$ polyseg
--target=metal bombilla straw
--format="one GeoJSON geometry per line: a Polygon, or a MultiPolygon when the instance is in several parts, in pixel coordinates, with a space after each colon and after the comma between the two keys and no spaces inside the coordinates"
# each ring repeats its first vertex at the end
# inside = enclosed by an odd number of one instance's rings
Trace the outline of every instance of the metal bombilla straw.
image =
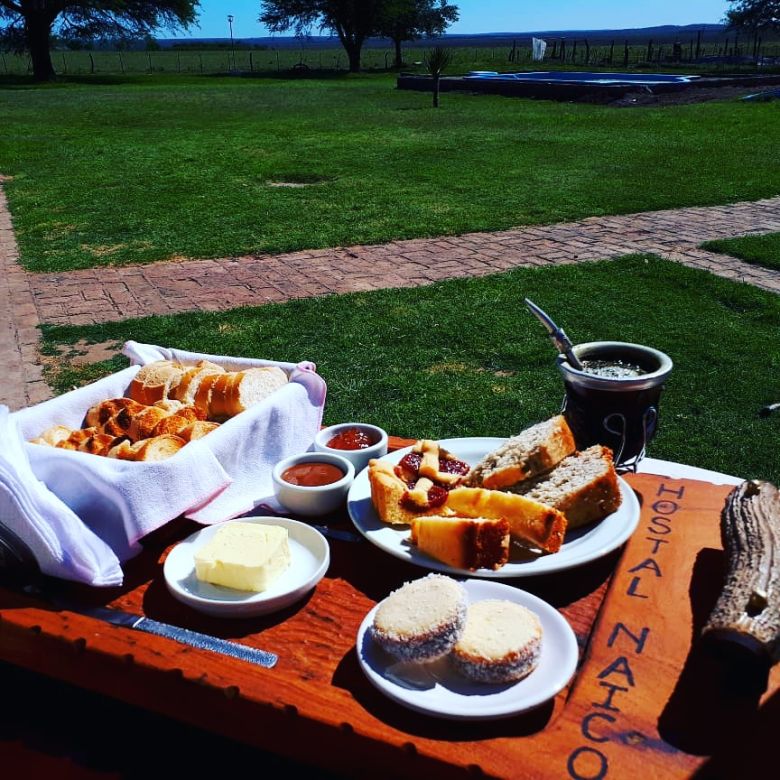
{"type": "Polygon", "coordinates": [[[529,299],[525,298],[525,303],[531,312],[538,318],[545,328],[557,350],[566,357],[570,365],[576,370],[583,371],[584,369],[581,363],[574,353],[572,343],[567,336],[562,328],[558,327],[552,319],[540,308],[529,299]]]}

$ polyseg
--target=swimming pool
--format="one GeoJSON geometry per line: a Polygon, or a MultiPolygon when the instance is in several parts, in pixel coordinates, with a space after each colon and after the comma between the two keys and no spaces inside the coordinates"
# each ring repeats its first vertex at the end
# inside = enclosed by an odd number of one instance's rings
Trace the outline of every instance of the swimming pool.
{"type": "Polygon", "coordinates": [[[618,86],[655,86],[665,84],[687,84],[701,77],[694,75],[658,74],[634,73],[611,73],[556,71],[548,71],[513,73],[502,73],[491,71],[472,71],[463,77],[466,79],[556,83],[561,84],[607,85],[618,86]]]}

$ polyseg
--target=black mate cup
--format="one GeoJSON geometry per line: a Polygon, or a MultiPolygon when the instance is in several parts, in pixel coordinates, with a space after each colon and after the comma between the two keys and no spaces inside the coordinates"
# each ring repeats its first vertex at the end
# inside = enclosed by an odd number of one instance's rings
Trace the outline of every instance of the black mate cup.
{"type": "Polygon", "coordinates": [[[569,363],[565,355],[559,355],[557,362],[563,376],[565,395],[562,411],[573,432],[578,449],[584,449],[595,444],[604,444],[612,450],[616,467],[622,471],[635,471],[658,428],[658,406],[663,384],[673,368],[672,360],[664,353],[649,347],[631,343],[603,341],[579,344],[573,347],[574,355],[587,369],[578,371],[569,363]]]}

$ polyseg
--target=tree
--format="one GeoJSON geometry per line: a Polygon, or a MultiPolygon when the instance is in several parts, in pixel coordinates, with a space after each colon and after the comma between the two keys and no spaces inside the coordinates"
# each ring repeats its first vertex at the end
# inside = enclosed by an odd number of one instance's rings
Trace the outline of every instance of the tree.
{"type": "Polygon", "coordinates": [[[350,72],[360,71],[360,60],[362,47],[368,37],[377,34],[383,11],[389,0],[263,0],[259,21],[264,24],[273,32],[284,32],[292,28],[296,35],[307,35],[315,24],[322,30],[331,30],[335,32],[347,53],[350,72]]]}
{"type": "Polygon", "coordinates": [[[56,31],[68,37],[90,39],[106,36],[145,36],[161,26],[186,28],[195,20],[198,0],[0,0],[0,25],[7,40],[17,40],[20,47],[29,52],[32,62],[34,79],[41,81],[50,80],[55,76],[50,53],[52,36],[56,31]]]}
{"type": "Polygon", "coordinates": [[[449,4],[444,0],[387,0],[380,24],[380,33],[393,41],[395,49],[395,67],[400,69],[403,65],[401,47],[403,42],[428,37],[435,37],[443,34],[448,26],[458,20],[459,14],[457,6],[449,4]]]}
{"type": "Polygon", "coordinates": [[[732,26],[755,31],[765,29],[780,28],[780,0],[738,0],[729,4],[733,6],[727,13],[727,20],[732,26]]]}
{"type": "Polygon", "coordinates": [[[440,79],[443,72],[451,62],[451,51],[440,46],[435,46],[424,58],[425,66],[433,80],[433,107],[438,109],[439,105],[440,79]]]}

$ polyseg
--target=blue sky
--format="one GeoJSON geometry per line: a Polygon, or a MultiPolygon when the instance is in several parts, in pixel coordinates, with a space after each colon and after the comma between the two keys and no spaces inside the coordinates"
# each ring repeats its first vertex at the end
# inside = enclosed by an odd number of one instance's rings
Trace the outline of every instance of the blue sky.
{"type": "MultiPolygon", "coordinates": [[[[483,0],[450,0],[460,8],[460,21],[449,29],[452,33],[517,32],[550,29],[614,29],[651,26],[659,24],[676,24],[715,23],[722,20],[729,5],[725,0],[591,0],[483,0]]],[[[200,27],[192,28],[186,37],[229,37],[227,14],[234,15],[233,31],[236,38],[261,36],[269,34],[257,21],[260,7],[260,0],[201,0],[200,27]]]]}

